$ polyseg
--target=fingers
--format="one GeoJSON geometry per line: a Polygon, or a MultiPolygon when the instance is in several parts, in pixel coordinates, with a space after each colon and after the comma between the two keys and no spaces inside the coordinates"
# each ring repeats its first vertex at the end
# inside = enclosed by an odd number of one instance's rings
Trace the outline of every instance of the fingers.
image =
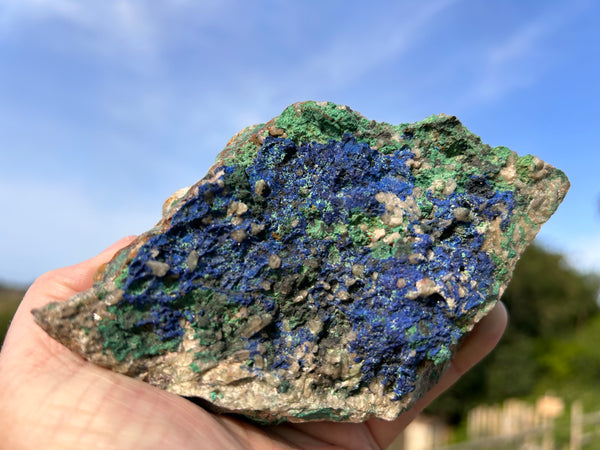
{"type": "Polygon", "coordinates": [[[496,346],[503,334],[508,321],[507,310],[502,302],[498,302],[494,308],[477,324],[459,349],[448,370],[431,390],[408,411],[404,413],[395,421],[389,422],[377,419],[373,419],[367,422],[371,432],[381,448],[386,448],[407,425],[429,404],[453,384],[465,373],[482,359],[496,346]]]}

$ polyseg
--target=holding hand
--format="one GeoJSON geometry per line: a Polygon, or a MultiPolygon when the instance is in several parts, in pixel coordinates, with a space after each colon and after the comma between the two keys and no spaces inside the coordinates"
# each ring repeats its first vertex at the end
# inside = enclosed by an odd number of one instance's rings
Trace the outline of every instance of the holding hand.
{"type": "Polygon", "coordinates": [[[375,419],[360,424],[321,422],[260,427],[226,415],[214,415],[185,399],[142,382],[89,363],[51,338],[35,324],[30,311],[53,301],[63,301],[75,294],[91,287],[93,275],[99,266],[109,260],[120,249],[133,241],[132,237],[122,239],[95,257],[79,264],[42,275],[27,292],[13,320],[0,355],[0,442],[4,448],[17,449],[23,448],[66,449],[72,448],[165,449],[273,449],[306,448],[382,449],[387,447],[418,413],[495,347],[506,327],[507,313],[501,302],[477,325],[461,347],[448,371],[434,388],[411,409],[392,422],[375,419]]]}

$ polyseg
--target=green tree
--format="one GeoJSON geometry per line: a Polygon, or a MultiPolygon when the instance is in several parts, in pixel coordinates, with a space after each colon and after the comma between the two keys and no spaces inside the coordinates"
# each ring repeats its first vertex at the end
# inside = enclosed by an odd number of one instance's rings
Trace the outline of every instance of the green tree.
{"type": "MultiPolygon", "coordinates": [[[[556,354],[558,350],[567,348],[576,331],[583,328],[598,316],[599,310],[597,302],[599,285],[598,278],[580,273],[567,264],[562,255],[550,252],[537,245],[531,245],[517,264],[511,283],[502,298],[510,314],[509,326],[500,344],[486,359],[465,376],[450,390],[436,401],[429,409],[430,413],[443,415],[453,423],[458,423],[473,406],[482,403],[496,403],[510,397],[521,397],[533,394],[541,384],[549,385],[558,378],[550,375],[551,369],[567,377],[581,365],[590,364],[589,357],[594,354],[593,347],[578,353],[568,362],[564,362],[561,356],[548,357],[556,354]]],[[[595,364],[600,364],[600,349],[598,349],[595,364]]]]}
{"type": "MultiPolygon", "coordinates": [[[[596,402],[600,396],[600,387],[598,383],[600,376],[600,350],[598,344],[600,340],[600,315],[596,315],[582,326],[568,339],[555,338],[550,341],[549,351],[541,356],[539,360],[543,374],[540,384],[542,389],[549,389],[557,385],[564,387],[561,391],[570,400],[574,400],[580,396],[582,390],[593,391],[596,402]]],[[[596,410],[598,405],[593,405],[596,410]]]]}
{"type": "Polygon", "coordinates": [[[598,286],[595,279],[578,272],[566,264],[562,255],[549,252],[538,246],[532,245],[527,250],[517,265],[513,279],[502,299],[510,312],[511,326],[506,332],[523,334],[538,338],[552,338],[558,335],[570,334],[598,311],[597,298],[598,286]]]}

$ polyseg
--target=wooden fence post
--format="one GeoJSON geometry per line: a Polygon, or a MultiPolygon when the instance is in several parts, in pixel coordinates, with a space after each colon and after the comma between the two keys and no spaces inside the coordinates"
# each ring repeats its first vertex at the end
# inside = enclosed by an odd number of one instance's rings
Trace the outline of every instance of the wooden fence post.
{"type": "Polygon", "coordinates": [[[569,450],[580,450],[582,446],[583,428],[583,408],[580,400],[574,401],[571,406],[570,429],[570,443],[569,450]]]}

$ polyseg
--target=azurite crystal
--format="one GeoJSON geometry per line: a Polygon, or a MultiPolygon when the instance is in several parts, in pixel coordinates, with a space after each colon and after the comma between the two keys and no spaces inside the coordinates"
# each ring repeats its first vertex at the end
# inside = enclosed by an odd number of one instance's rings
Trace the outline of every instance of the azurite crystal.
{"type": "Polygon", "coordinates": [[[373,416],[392,419],[423,395],[445,370],[462,337],[493,306],[506,287],[518,257],[559,204],[569,187],[564,174],[532,156],[519,157],[505,147],[490,148],[465,129],[455,117],[435,116],[418,123],[394,126],[368,120],[346,107],[327,103],[306,102],[292,105],[269,123],[247,128],[233,137],[205,179],[167,200],[160,223],[120,252],[98,274],[95,286],[64,303],[54,303],[34,312],[35,319],[50,335],[89,360],[178,394],[202,398],[219,411],[237,412],[262,421],[363,420],[373,416]]]}

